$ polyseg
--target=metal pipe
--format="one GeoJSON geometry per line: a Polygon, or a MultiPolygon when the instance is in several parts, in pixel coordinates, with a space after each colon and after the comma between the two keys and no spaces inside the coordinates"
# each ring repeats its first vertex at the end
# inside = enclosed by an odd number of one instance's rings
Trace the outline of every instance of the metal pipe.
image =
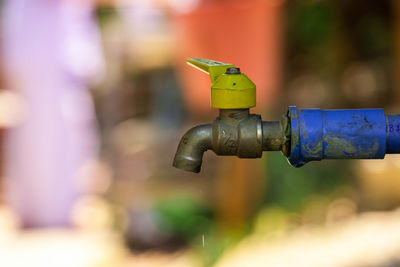
{"type": "Polygon", "coordinates": [[[324,159],[383,159],[385,154],[400,153],[400,115],[385,115],[384,109],[356,109],[332,110],[310,109],[299,109],[295,107],[289,107],[288,116],[290,120],[291,130],[291,149],[289,158],[289,162],[296,167],[300,167],[310,161],[318,161],[324,159]]]}
{"type": "Polygon", "coordinates": [[[262,144],[262,150],[265,151],[281,151],[284,145],[286,139],[285,134],[282,123],[279,121],[263,121],[262,124],[263,139],[262,144]]]}

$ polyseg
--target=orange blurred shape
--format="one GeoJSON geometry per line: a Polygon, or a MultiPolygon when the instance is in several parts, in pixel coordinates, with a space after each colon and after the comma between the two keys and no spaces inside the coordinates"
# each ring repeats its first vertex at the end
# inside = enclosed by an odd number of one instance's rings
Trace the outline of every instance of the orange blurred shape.
{"type": "Polygon", "coordinates": [[[233,64],[241,68],[242,72],[248,75],[257,86],[257,106],[262,109],[275,100],[281,76],[282,32],[283,27],[282,18],[282,8],[285,0],[263,0],[237,1],[217,1],[203,2],[194,9],[184,13],[176,13],[174,18],[176,31],[178,69],[183,87],[183,96],[190,113],[194,115],[202,115],[210,113],[210,79],[204,74],[185,65],[186,58],[193,57],[207,58],[233,64]]]}

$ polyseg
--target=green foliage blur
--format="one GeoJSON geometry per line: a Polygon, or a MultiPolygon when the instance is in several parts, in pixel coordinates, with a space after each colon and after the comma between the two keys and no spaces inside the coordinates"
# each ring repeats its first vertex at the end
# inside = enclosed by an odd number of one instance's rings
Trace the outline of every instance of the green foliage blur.
{"type": "Polygon", "coordinates": [[[193,199],[186,197],[173,197],[175,198],[170,198],[156,204],[153,209],[156,215],[158,224],[161,229],[168,232],[182,237],[188,240],[195,238],[202,234],[210,232],[212,226],[212,213],[209,207],[193,199]]]}
{"type": "Polygon", "coordinates": [[[305,208],[309,201],[317,195],[326,196],[330,194],[340,187],[354,185],[354,173],[352,172],[351,163],[343,160],[316,162],[311,162],[300,168],[295,168],[289,165],[286,158],[278,153],[270,153],[267,157],[266,161],[268,166],[267,170],[268,184],[267,192],[265,201],[266,205],[276,206],[288,211],[299,211],[305,208]]]}

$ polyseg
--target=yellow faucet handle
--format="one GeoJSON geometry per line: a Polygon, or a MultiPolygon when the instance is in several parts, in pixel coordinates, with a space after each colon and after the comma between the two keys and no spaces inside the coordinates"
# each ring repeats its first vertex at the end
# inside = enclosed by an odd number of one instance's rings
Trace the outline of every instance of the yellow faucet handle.
{"type": "Polygon", "coordinates": [[[191,58],[186,61],[196,68],[209,74],[211,79],[211,105],[213,108],[224,109],[242,109],[254,107],[256,104],[256,86],[245,74],[241,73],[239,68],[237,68],[232,64],[215,61],[207,59],[195,58],[191,58]]]}
{"type": "Polygon", "coordinates": [[[235,67],[233,64],[225,63],[212,60],[208,59],[196,58],[190,58],[186,60],[188,64],[210,75],[211,81],[214,82],[217,77],[222,74],[226,72],[227,68],[234,67],[235,67]]]}

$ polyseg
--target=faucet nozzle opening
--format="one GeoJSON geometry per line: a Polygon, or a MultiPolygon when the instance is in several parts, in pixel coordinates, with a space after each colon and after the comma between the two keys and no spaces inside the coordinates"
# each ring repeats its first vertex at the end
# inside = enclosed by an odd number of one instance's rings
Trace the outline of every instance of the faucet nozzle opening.
{"type": "Polygon", "coordinates": [[[193,172],[195,173],[199,173],[201,169],[202,161],[203,160],[198,160],[182,155],[176,155],[173,162],[173,166],[182,170],[193,172]]]}

